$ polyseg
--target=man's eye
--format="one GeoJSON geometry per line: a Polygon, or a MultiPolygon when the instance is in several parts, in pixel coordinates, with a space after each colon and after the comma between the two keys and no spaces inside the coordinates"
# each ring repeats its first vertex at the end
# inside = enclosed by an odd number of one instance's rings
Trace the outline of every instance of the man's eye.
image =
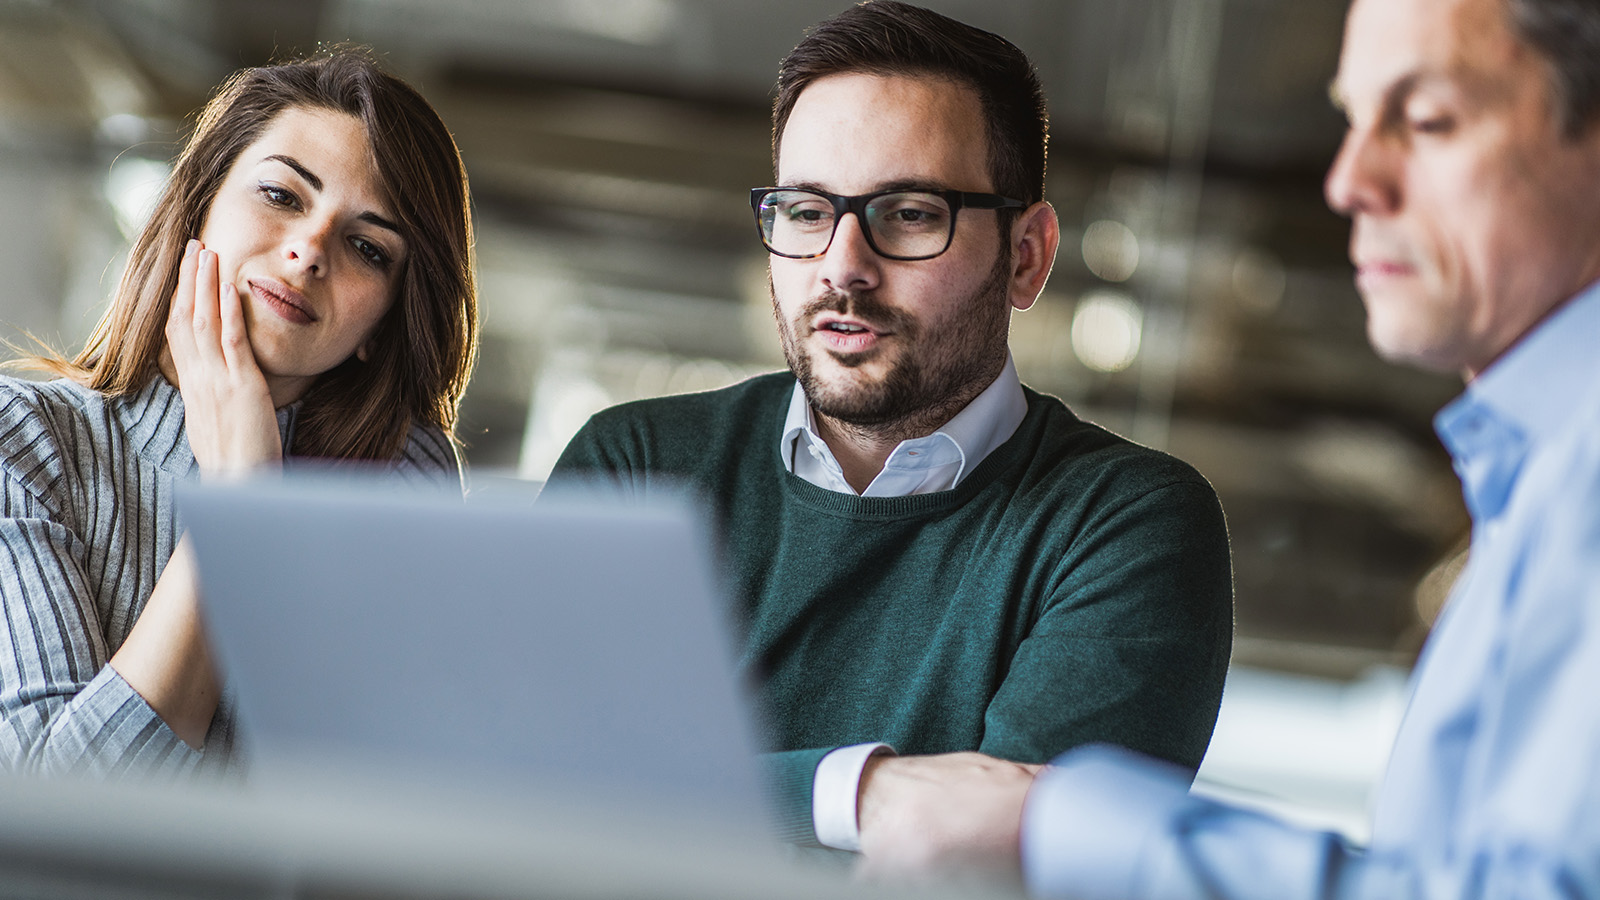
{"type": "Polygon", "coordinates": [[[1443,116],[1423,117],[1409,119],[1408,128],[1415,133],[1434,135],[1440,135],[1448,133],[1453,130],[1454,124],[1453,119],[1443,116]]]}
{"type": "Polygon", "coordinates": [[[831,209],[827,210],[816,207],[805,207],[798,206],[789,208],[786,212],[786,216],[790,221],[803,224],[817,224],[827,221],[831,216],[831,209]]]}
{"type": "Polygon", "coordinates": [[[936,227],[945,220],[947,213],[921,205],[907,204],[884,211],[880,219],[884,224],[899,227],[914,227],[919,228],[936,227]]]}
{"type": "Polygon", "coordinates": [[[1448,133],[1455,128],[1456,120],[1448,108],[1440,104],[1416,102],[1404,105],[1397,112],[1396,118],[1403,122],[1405,130],[1413,134],[1436,135],[1448,133]]]}

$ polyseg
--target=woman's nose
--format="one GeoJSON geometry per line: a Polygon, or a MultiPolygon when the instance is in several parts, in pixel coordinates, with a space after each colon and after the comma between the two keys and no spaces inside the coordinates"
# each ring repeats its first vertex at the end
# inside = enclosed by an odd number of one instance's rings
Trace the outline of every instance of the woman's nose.
{"type": "Polygon", "coordinates": [[[331,242],[335,237],[331,223],[309,222],[289,236],[283,248],[284,259],[314,277],[326,275],[331,242]]]}

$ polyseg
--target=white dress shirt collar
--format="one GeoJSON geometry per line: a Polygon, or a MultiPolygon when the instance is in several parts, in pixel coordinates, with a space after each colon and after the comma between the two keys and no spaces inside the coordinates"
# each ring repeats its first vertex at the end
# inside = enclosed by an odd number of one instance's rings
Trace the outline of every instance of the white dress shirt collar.
{"type": "MultiPolygon", "coordinates": [[[[1002,371],[990,385],[940,429],[927,436],[903,441],[891,452],[883,469],[860,495],[864,497],[897,497],[953,489],[988,455],[1010,438],[1027,414],[1027,401],[1010,354],[1002,371]]],[[[793,392],[780,443],[780,451],[787,470],[813,484],[837,492],[856,494],[844,477],[840,464],[816,429],[815,416],[797,382],[793,392]]]]}

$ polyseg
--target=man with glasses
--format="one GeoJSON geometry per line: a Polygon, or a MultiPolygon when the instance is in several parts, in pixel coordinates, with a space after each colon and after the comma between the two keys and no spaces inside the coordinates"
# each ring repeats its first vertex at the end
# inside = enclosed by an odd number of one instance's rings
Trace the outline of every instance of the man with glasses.
{"type": "Polygon", "coordinates": [[[1303,828],[1191,794],[1186,774],[1115,748],[1079,748],[1036,776],[998,766],[920,796],[906,827],[873,832],[866,863],[879,872],[945,868],[956,862],[1023,870],[1034,895],[1088,900],[1270,898],[1277,900],[1600,898],[1600,402],[1600,3],[1595,0],[1355,0],[1349,12],[1333,95],[1349,125],[1324,187],[1329,205],[1353,220],[1349,249],[1373,347],[1389,360],[1464,375],[1467,390],[1437,415],[1434,425],[1453,458],[1473,521],[1471,556],[1416,668],[1408,707],[1373,807],[1370,847],[1355,850],[1334,833],[1303,828]]]}
{"type": "Polygon", "coordinates": [[[1047,119],[1040,84],[1026,57],[1006,40],[910,5],[879,0],[857,6],[815,27],[782,63],[773,125],[778,186],[752,191],[752,207],[769,260],[774,310],[790,373],[759,377],[721,391],[632,403],[598,414],[573,441],[556,468],[551,484],[599,474],[641,494],[658,482],[686,482],[702,490],[719,518],[743,645],[741,658],[766,716],[769,772],[788,839],[858,850],[862,824],[897,814],[904,787],[958,776],[974,765],[1034,765],[1085,741],[1110,741],[1195,769],[1207,745],[1219,703],[1231,640],[1231,572],[1222,514],[1210,486],[1188,466],[1076,419],[1061,402],[1022,387],[1006,348],[1011,309],[1029,308],[1045,285],[1060,237],[1054,210],[1042,200],[1047,119]]]}

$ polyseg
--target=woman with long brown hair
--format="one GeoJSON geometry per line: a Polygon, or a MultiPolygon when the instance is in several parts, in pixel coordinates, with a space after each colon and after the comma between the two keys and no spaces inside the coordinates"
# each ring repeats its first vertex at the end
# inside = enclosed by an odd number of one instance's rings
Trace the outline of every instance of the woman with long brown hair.
{"type": "Polygon", "coordinates": [[[453,426],[475,353],[477,320],[468,186],[454,141],[427,101],[359,50],[337,49],[292,62],[240,71],[207,104],[131,257],[108,311],[83,350],[71,359],[46,355],[28,361],[61,377],[45,384],[0,378],[0,768],[114,774],[129,770],[179,772],[229,756],[233,731],[201,629],[194,564],[173,503],[174,482],[281,469],[286,456],[381,461],[405,478],[461,483],[453,426]]]}

